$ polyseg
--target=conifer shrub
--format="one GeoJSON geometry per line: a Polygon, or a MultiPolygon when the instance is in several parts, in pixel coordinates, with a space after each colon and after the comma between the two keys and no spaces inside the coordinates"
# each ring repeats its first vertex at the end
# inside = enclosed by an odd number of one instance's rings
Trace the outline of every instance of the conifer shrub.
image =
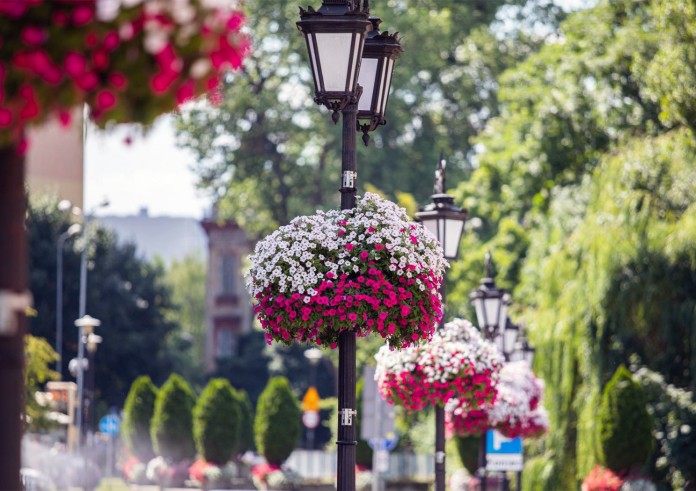
{"type": "Polygon", "coordinates": [[[152,441],[150,435],[150,425],[154,410],[155,401],[158,390],[147,375],[136,378],[132,384],[124,405],[124,417],[122,425],[122,435],[127,449],[142,462],[150,460],[154,455],[152,441]]]}
{"type": "Polygon", "coordinates": [[[455,436],[454,439],[459,456],[462,463],[469,473],[474,476],[478,469],[478,463],[481,435],[471,435],[469,436],[455,436]]]}
{"type": "Polygon", "coordinates": [[[188,383],[178,375],[172,374],[161,388],[155,401],[154,410],[150,431],[154,449],[156,454],[171,462],[176,462],[195,457],[196,451],[193,436],[193,430],[192,413],[195,402],[195,397],[188,383]]]}
{"type": "Polygon", "coordinates": [[[621,364],[606,386],[603,393],[599,413],[599,438],[602,462],[606,468],[618,473],[631,470],[643,466],[651,453],[653,442],[652,430],[653,422],[648,412],[643,387],[635,381],[629,371],[621,364]]]}
{"type": "Polygon", "coordinates": [[[254,430],[256,445],[258,452],[265,457],[270,465],[281,465],[289,456],[297,444],[301,429],[301,412],[299,402],[292,391],[288,380],[284,377],[275,377],[270,379],[266,387],[259,397],[254,425],[254,430]]]}
{"type": "Polygon", "coordinates": [[[238,445],[239,435],[241,424],[241,410],[236,392],[227,380],[222,378],[216,378],[210,380],[197,401],[193,411],[193,433],[197,451],[201,457],[207,461],[222,467],[231,459],[238,445]]]}
{"type": "Polygon", "coordinates": [[[362,417],[359,416],[363,414],[363,395],[364,378],[360,377],[357,382],[356,387],[356,407],[359,417],[355,418],[357,442],[356,451],[356,465],[372,469],[373,452],[368,442],[361,438],[362,424],[362,417]]]}

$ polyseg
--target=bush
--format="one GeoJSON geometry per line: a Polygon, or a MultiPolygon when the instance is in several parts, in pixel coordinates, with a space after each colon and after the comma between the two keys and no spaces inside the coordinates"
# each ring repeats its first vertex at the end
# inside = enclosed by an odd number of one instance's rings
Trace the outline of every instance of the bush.
{"type": "Polygon", "coordinates": [[[130,452],[142,462],[148,462],[154,455],[152,441],[150,435],[150,425],[154,410],[155,400],[157,396],[157,388],[152,382],[149,376],[140,376],[133,382],[125,402],[124,411],[124,418],[122,426],[122,435],[126,446],[130,452]]]}
{"type": "Polygon", "coordinates": [[[241,412],[237,395],[227,379],[217,378],[209,381],[193,410],[193,433],[198,452],[206,461],[222,466],[230,460],[239,444],[239,434],[241,426],[241,412]]]}
{"type": "Polygon", "coordinates": [[[173,373],[162,387],[157,395],[154,407],[154,413],[151,424],[150,431],[155,453],[167,460],[176,462],[194,458],[196,450],[193,437],[192,424],[192,412],[195,401],[195,397],[191,389],[184,379],[173,373]]]}
{"type": "Polygon", "coordinates": [[[255,440],[258,452],[265,457],[269,464],[279,466],[287,459],[295,447],[300,435],[301,414],[299,403],[292,391],[288,380],[284,377],[275,377],[270,379],[268,384],[259,397],[254,425],[255,440]]]}
{"type": "Polygon", "coordinates": [[[455,436],[454,439],[461,462],[471,475],[475,475],[479,465],[478,458],[479,460],[479,453],[481,437],[479,434],[475,436],[455,436]]]}
{"type": "Polygon", "coordinates": [[[606,386],[603,393],[599,413],[599,435],[602,463],[609,469],[615,472],[625,472],[644,465],[650,455],[653,443],[652,430],[653,422],[648,412],[643,387],[634,381],[629,371],[622,364],[606,386]]]}

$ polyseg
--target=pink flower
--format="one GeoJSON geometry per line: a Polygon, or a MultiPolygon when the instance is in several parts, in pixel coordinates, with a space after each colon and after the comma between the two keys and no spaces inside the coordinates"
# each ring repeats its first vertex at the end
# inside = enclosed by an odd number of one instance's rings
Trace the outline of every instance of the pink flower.
{"type": "Polygon", "coordinates": [[[22,30],[21,34],[21,38],[24,43],[31,46],[37,46],[43,44],[46,39],[46,32],[45,30],[35,26],[28,26],[22,30]]]}

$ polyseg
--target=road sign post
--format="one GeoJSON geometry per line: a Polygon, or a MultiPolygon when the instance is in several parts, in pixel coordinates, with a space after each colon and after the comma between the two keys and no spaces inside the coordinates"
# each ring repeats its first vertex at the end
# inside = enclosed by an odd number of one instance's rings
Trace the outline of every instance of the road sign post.
{"type": "Polygon", "coordinates": [[[522,440],[520,437],[514,438],[509,438],[494,430],[488,430],[486,437],[486,470],[496,472],[519,471],[523,470],[523,459],[522,440]]]}

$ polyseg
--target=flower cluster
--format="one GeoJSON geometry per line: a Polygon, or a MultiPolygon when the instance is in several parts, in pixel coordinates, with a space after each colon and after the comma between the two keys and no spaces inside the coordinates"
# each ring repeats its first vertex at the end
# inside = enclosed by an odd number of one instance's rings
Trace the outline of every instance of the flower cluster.
{"type": "Polygon", "coordinates": [[[253,467],[252,472],[252,479],[256,488],[263,490],[277,490],[282,489],[286,490],[299,489],[302,479],[300,475],[291,469],[280,466],[268,464],[260,464],[253,467]]]}
{"type": "Polygon", "coordinates": [[[69,110],[85,102],[89,104],[92,118],[101,125],[109,121],[150,123],[160,114],[171,111],[178,104],[216,88],[224,70],[239,68],[249,48],[249,40],[240,32],[244,18],[240,12],[229,8],[230,0],[82,0],[78,2],[47,0],[0,1],[0,130],[16,139],[24,126],[56,114],[64,124],[69,123],[69,110]]]}
{"type": "Polygon", "coordinates": [[[251,268],[246,274],[247,288],[257,303],[255,311],[266,333],[267,343],[273,340],[288,344],[296,341],[335,346],[342,331],[355,331],[358,336],[365,336],[371,332],[378,333],[394,348],[401,348],[430,338],[441,316],[441,300],[439,288],[447,264],[435,237],[420,225],[410,222],[404,209],[374,194],[366,193],[352,210],[322,212],[296,218],[259,242],[250,258],[251,268]]]}
{"type": "Polygon", "coordinates": [[[493,344],[484,340],[471,323],[465,320],[458,319],[445,325],[444,328],[435,333],[431,342],[425,345],[396,351],[383,346],[376,355],[377,365],[375,376],[380,393],[385,400],[392,404],[399,404],[410,410],[419,410],[429,405],[444,405],[452,398],[466,402],[468,407],[475,408],[486,404],[495,398],[499,372],[503,363],[503,359],[493,344]]]}
{"type": "Polygon", "coordinates": [[[497,397],[487,405],[472,407],[466,399],[451,399],[446,406],[446,420],[448,433],[462,435],[479,434],[490,428],[498,430],[507,437],[536,437],[547,431],[549,426],[548,416],[544,408],[540,406],[544,385],[533,373],[525,361],[506,363],[501,371],[497,397]]]}

